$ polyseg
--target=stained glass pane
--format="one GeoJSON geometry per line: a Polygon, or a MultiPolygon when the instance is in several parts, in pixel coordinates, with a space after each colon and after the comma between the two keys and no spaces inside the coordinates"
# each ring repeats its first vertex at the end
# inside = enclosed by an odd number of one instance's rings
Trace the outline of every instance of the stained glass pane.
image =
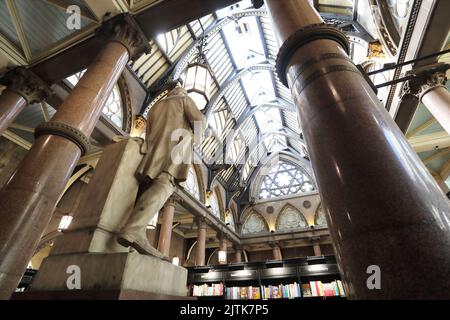
{"type": "Polygon", "coordinates": [[[257,233],[265,231],[269,231],[261,215],[256,213],[251,213],[243,225],[242,230],[242,234],[246,234],[257,233]]]}
{"type": "Polygon", "coordinates": [[[276,197],[287,196],[293,194],[299,194],[316,190],[312,179],[306,171],[301,167],[285,161],[280,161],[277,165],[273,167],[263,180],[261,184],[259,197],[262,199],[266,199],[276,197]]]}
{"type": "Polygon", "coordinates": [[[187,179],[185,183],[185,187],[191,195],[193,195],[196,199],[200,200],[200,196],[197,178],[195,173],[193,169],[191,168],[188,173],[187,179]]]}

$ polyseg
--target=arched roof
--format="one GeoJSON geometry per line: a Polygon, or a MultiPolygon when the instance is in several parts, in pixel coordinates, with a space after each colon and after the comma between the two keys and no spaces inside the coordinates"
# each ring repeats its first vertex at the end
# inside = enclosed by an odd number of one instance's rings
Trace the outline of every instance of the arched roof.
{"type": "MultiPolygon", "coordinates": [[[[269,155],[282,151],[296,157],[302,156],[308,159],[306,147],[302,137],[298,116],[289,91],[279,80],[274,65],[279,49],[272,27],[270,19],[265,9],[252,9],[249,1],[244,1],[239,4],[220,10],[169,33],[152,42],[155,49],[152,54],[142,57],[131,65],[141,79],[154,93],[168,79],[179,79],[189,62],[194,59],[198,44],[204,36],[207,43],[205,50],[207,61],[213,72],[213,80],[210,101],[205,109],[205,115],[212,132],[196,150],[208,164],[213,163],[220,159],[231,164],[230,168],[221,171],[215,178],[229,190],[240,190],[248,186],[254,170],[258,168],[260,161],[269,155]],[[250,48],[242,48],[246,40],[251,42],[250,48]],[[158,68],[153,61],[159,60],[158,68]],[[161,39],[170,40],[161,43],[161,39]],[[236,43],[242,44],[236,48],[236,43]],[[223,146],[225,140],[227,145],[223,146]]],[[[327,23],[346,28],[355,36],[361,28],[349,28],[354,22],[351,16],[341,15],[339,19],[326,13],[323,17],[327,23]]],[[[145,108],[144,114],[149,110],[145,108]]]]}

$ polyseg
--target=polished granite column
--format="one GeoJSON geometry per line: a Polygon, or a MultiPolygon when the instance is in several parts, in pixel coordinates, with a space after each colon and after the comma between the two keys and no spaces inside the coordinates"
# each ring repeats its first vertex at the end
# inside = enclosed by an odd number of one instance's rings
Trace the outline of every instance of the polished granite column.
{"type": "Polygon", "coordinates": [[[425,70],[416,70],[409,73],[416,75],[416,78],[407,82],[404,88],[404,94],[411,94],[417,97],[425,106],[449,135],[450,133],[450,94],[445,86],[447,82],[446,72],[448,67],[448,65],[441,63],[423,69],[425,70]],[[431,71],[434,69],[442,69],[435,72],[431,71]]]}
{"type": "Polygon", "coordinates": [[[238,247],[233,248],[235,249],[234,260],[235,263],[241,263],[242,261],[242,249],[238,247]]]}
{"type": "Polygon", "coordinates": [[[320,246],[318,243],[314,243],[316,244],[313,244],[314,256],[321,256],[322,254],[320,246]]]}
{"type": "Polygon", "coordinates": [[[197,266],[201,266],[205,265],[205,258],[206,236],[206,230],[207,226],[204,220],[202,219],[198,219],[197,222],[197,229],[198,227],[197,234],[197,241],[196,252],[195,265],[197,266]]]}
{"type": "Polygon", "coordinates": [[[6,73],[0,80],[0,84],[6,86],[0,97],[0,136],[6,130],[20,113],[27,105],[40,102],[49,96],[50,90],[46,84],[30,71],[22,67],[18,67],[6,73]]]}
{"type": "Polygon", "coordinates": [[[349,45],[346,36],[340,31],[323,23],[322,19],[308,1],[283,0],[266,0],[278,41],[282,44],[277,61],[278,74],[283,83],[291,88],[293,98],[298,109],[303,134],[306,142],[340,269],[350,299],[450,299],[450,205],[429,173],[361,74],[348,57],[349,45]],[[377,266],[380,271],[381,288],[373,287],[377,266]]]}
{"type": "Polygon", "coordinates": [[[165,204],[163,213],[161,226],[159,236],[158,249],[164,256],[168,257],[170,252],[170,246],[172,234],[173,221],[174,217],[174,211],[176,203],[175,199],[172,196],[165,204]]]}
{"type": "Polygon", "coordinates": [[[7,299],[15,289],[49,222],[57,202],[67,183],[80,157],[87,150],[90,136],[98,120],[105,102],[130,58],[136,58],[139,53],[148,50],[148,41],[128,15],[120,15],[105,22],[98,32],[98,36],[105,39],[105,46],[50,121],[36,128],[36,140],[12,177],[0,193],[0,266],[0,299],[7,299]]]}

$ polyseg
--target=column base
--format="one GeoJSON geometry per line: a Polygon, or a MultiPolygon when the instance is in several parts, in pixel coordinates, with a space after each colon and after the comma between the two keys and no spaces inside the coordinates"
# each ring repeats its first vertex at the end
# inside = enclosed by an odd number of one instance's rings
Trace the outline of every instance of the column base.
{"type": "MultiPolygon", "coordinates": [[[[141,299],[149,299],[160,296],[172,296],[185,297],[187,293],[187,269],[151,256],[141,255],[136,252],[127,252],[125,253],[100,253],[68,254],[49,256],[43,263],[32,284],[30,291],[23,296],[32,296],[36,293],[49,298],[58,292],[68,298],[73,297],[87,298],[91,296],[95,299],[109,296],[113,299],[141,299]],[[69,278],[73,279],[74,273],[67,273],[68,266],[78,266],[80,270],[80,290],[71,290],[67,289],[67,283],[73,283],[69,278]]],[[[21,296],[16,294],[17,298],[21,296]]]]}

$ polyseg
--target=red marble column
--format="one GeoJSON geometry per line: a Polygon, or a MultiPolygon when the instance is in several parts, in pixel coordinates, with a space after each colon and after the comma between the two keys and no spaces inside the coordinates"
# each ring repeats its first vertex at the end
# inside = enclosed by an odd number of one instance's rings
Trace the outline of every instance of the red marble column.
{"type": "Polygon", "coordinates": [[[242,249],[241,249],[237,247],[235,249],[234,262],[237,263],[241,263],[242,261],[242,249]]]}
{"type": "Polygon", "coordinates": [[[198,231],[197,236],[196,257],[195,262],[196,266],[201,266],[205,265],[205,257],[206,237],[206,230],[207,226],[205,222],[203,220],[199,220],[197,221],[198,231]]]}
{"type": "Polygon", "coordinates": [[[0,81],[0,84],[6,86],[0,97],[0,136],[6,130],[25,107],[30,104],[42,101],[49,95],[50,91],[46,84],[42,81],[30,71],[22,67],[18,67],[6,73],[0,81]]]}
{"type": "Polygon", "coordinates": [[[158,244],[158,249],[164,256],[168,257],[170,252],[170,244],[171,242],[174,212],[176,202],[172,196],[166,203],[164,208],[158,244]]]}
{"type": "Polygon", "coordinates": [[[316,243],[314,244],[313,245],[314,255],[316,256],[320,256],[322,255],[320,245],[316,243]]]}
{"type": "Polygon", "coordinates": [[[278,244],[274,244],[272,247],[272,252],[274,261],[275,260],[282,260],[282,255],[280,246],[278,244]]]}
{"type": "Polygon", "coordinates": [[[450,274],[450,205],[429,173],[361,74],[348,57],[348,40],[342,32],[324,24],[320,16],[307,1],[283,0],[265,0],[273,21],[276,35],[282,45],[277,61],[278,72],[281,80],[291,88],[293,98],[298,109],[302,128],[317,182],[338,262],[349,297],[360,299],[450,299],[450,280],[446,275],[450,274]],[[381,289],[374,289],[367,285],[373,275],[374,265],[380,269],[381,289]]]}
{"type": "Polygon", "coordinates": [[[148,48],[148,42],[130,18],[126,15],[121,15],[106,22],[100,31],[101,35],[109,37],[104,48],[89,67],[85,74],[51,120],[36,129],[36,141],[6,186],[0,192],[0,264],[0,299],[8,298],[16,287],[51,217],[59,197],[63,191],[82,153],[86,151],[89,137],[97,122],[105,102],[129,59],[148,48]]]}

